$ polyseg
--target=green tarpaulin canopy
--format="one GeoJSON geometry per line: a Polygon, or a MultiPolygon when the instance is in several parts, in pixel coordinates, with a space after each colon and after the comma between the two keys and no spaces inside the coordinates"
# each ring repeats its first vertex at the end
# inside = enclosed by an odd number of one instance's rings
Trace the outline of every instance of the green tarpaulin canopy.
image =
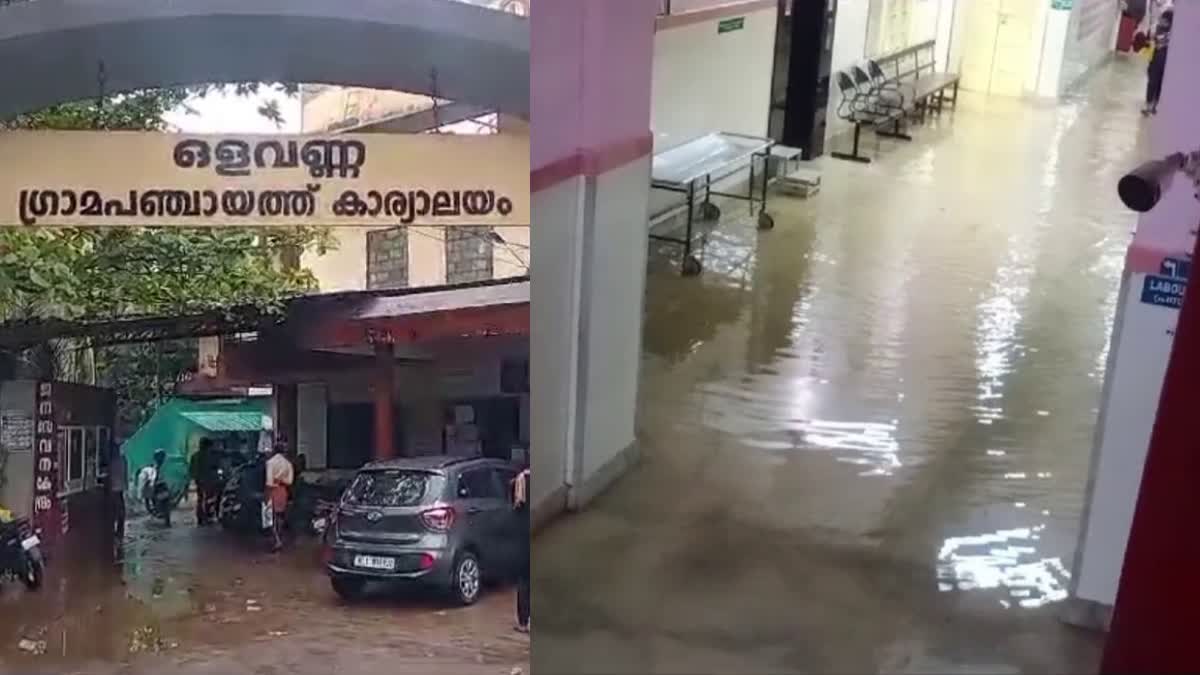
{"type": "Polygon", "coordinates": [[[197,447],[199,438],[217,436],[231,432],[250,433],[260,431],[270,426],[270,397],[245,397],[241,398],[203,399],[172,398],[161,405],[150,419],[122,445],[127,465],[131,491],[136,489],[137,474],[142,468],[152,465],[154,451],[161,447],[166,453],[165,478],[174,490],[181,490],[188,480],[188,460],[197,447]]]}

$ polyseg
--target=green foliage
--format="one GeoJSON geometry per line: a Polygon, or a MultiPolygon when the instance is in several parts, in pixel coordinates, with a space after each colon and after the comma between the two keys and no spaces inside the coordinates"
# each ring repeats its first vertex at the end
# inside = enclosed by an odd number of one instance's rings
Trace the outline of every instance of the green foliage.
{"type": "Polygon", "coordinates": [[[98,385],[112,389],[117,399],[118,429],[136,429],[146,422],[156,409],[158,404],[171,396],[185,374],[195,367],[198,356],[197,342],[193,339],[111,346],[97,350],[98,385]]]}

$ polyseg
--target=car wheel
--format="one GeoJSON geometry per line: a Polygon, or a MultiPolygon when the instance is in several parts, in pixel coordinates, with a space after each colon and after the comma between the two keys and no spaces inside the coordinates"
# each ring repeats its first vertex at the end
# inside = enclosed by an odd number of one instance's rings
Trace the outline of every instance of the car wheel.
{"type": "Polygon", "coordinates": [[[469,551],[465,551],[456,558],[451,577],[451,595],[458,604],[465,606],[473,604],[478,600],[482,587],[483,574],[479,561],[476,555],[469,551]]]}
{"type": "Polygon", "coordinates": [[[346,601],[353,601],[362,597],[366,584],[364,579],[340,576],[331,576],[331,583],[332,587],[339,597],[346,601]]]}

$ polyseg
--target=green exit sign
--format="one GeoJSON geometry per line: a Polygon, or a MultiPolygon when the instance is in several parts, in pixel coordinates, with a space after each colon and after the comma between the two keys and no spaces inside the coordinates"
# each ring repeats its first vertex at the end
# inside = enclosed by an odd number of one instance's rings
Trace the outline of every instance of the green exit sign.
{"type": "Polygon", "coordinates": [[[718,34],[722,34],[744,29],[744,17],[737,17],[719,21],[718,26],[718,34]]]}

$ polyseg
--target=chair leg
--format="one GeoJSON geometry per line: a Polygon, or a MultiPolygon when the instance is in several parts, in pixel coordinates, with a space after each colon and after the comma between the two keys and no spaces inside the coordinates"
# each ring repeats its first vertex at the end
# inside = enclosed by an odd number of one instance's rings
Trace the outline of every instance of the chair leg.
{"type": "Polygon", "coordinates": [[[901,128],[902,118],[898,117],[893,121],[891,130],[877,130],[875,135],[884,137],[907,141],[913,141],[912,137],[901,128]]]}
{"type": "Polygon", "coordinates": [[[832,152],[831,155],[835,158],[863,163],[870,163],[870,159],[864,156],[859,153],[861,134],[861,123],[855,122],[853,138],[853,150],[850,154],[839,152],[832,152]]]}

